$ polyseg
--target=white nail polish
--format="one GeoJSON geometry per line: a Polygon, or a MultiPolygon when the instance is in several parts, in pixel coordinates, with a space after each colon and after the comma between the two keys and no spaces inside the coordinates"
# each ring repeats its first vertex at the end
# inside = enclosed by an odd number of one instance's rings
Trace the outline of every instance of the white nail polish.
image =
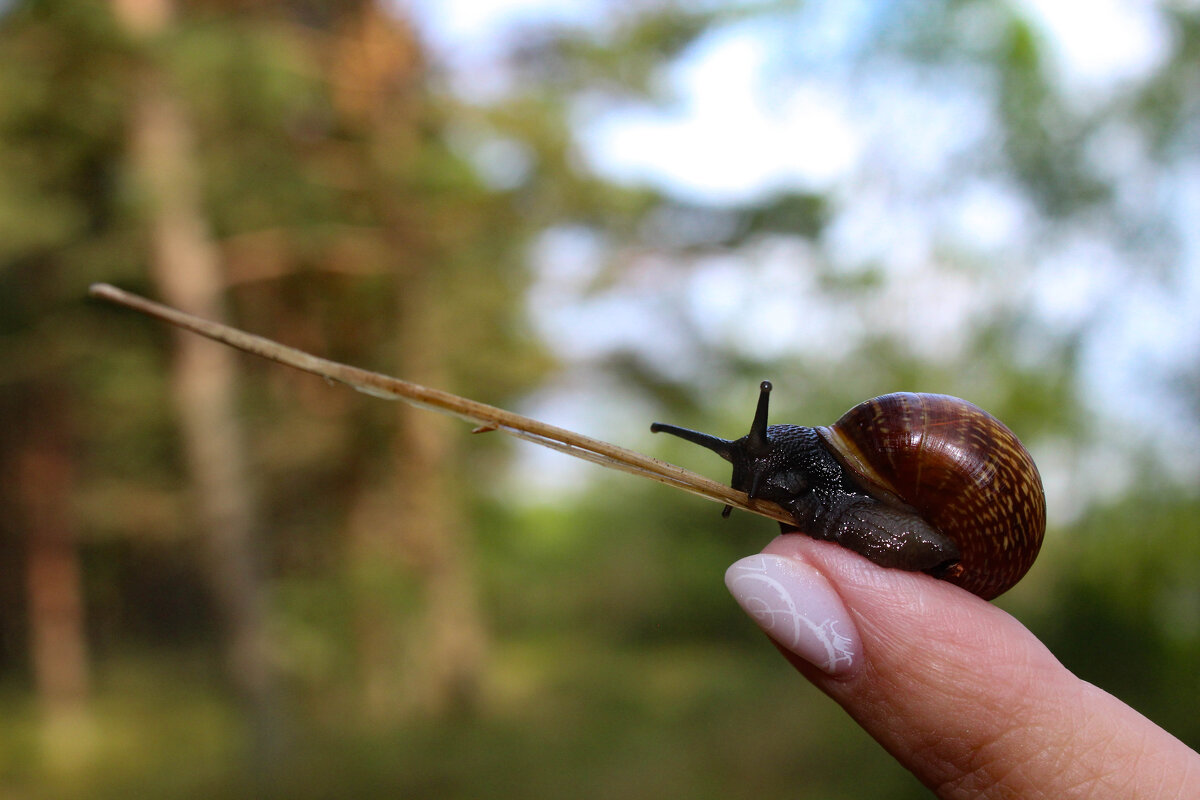
{"type": "Polygon", "coordinates": [[[861,643],[856,629],[840,597],[821,573],[803,562],[780,556],[759,554],[742,559],[732,565],[725,574],[726,585],[739,604],[759,626],[782,646],[831,675],[847,674],[861,659],[861,643]]]}

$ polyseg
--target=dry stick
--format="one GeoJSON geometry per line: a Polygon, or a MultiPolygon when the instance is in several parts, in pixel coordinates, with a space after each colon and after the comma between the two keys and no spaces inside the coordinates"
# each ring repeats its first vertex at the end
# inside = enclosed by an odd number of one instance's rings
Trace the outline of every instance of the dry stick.
{"type": "Polygon", "coordinates": [[[773,503],[751,499],[744,493],[667,462],[526,417],[446,392],[321,358],[241,330],[197,317],[103,283],[89,287],[89,295],[137,311],[233,347],[349,386],[361,392],[384,399],[399,400],[476,423],[478,431],[496,430],[610,468],[645,477],[715,501],[787,523],[793,521],[786,511],[773,503]]]}

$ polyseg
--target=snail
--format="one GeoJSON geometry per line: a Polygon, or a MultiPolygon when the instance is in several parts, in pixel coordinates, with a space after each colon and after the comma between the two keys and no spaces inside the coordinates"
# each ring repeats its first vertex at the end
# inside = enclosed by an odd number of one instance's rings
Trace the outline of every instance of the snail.
{"type": "Polygon", "coordinates": [[[831,426],[767,425],[771,382],[763,381],[750,433],[733,441],[675,426],[655,422],[650,430],[672,434],[713,451],[734,465],[731,485],[751,498],[773,501],[791,513],[792,523],[781,522],[784,532],[802,531],[816,538],[838,542],[882,566],[929,573],[990,600],[1013,586],[1029,569],[1040,550],[1045,528],[1045,496],[1034,460],[1012,431],[995,417],[968,401],[942,394],[895,393],[869,399],[853,407],[831,426]]]}
{"type": "Polygon", "coordinates": [[[708,448],[734,464],[730,487],[667,462],[457,395],[322,358],[101,283],[90,286],[89,296],[128,308],[230,346],[302,370],[379,398],[398,400],[475,423],[475,432],[497,431],[608,467],[643,477],[725,504],[725,513],[735,506],[779,521],[787,532],[798,530],[845,545],[884,566],[927,572],[990,600],[1009,588],[1025,574],[1039,551],[1045,527],[1045,502],[1041,481],[1031,457],[1013,433],[990,414],[964,400],[943,395],[898,393],[874,398],[856,406],[829,428],[766,424],[771,383],[763,382],[751,432],[734,442],[660,422],[650,426],[653,432],[668,432],[708,448]]]}

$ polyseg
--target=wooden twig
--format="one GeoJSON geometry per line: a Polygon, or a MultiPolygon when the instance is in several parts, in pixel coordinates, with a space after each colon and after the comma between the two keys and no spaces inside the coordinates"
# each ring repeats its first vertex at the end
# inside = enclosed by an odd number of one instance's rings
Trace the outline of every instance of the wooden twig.
{"type": "Polygon", "coordinates": [[[536,420],[446,392],[318,357],[265,338],[219,323],[197,317],[103,283],[90,286],[90,296],[134,310],[230,346],[349,386],[358,391],[383,399],[398,400],[460,418],[474,424],[477,431],[497,431],[620,471],[640,476],[681,489],[711,500],[784,522],[793,522],[788,513],[774,503],[749,499],[746,494],[673,464],[536,420]]]}

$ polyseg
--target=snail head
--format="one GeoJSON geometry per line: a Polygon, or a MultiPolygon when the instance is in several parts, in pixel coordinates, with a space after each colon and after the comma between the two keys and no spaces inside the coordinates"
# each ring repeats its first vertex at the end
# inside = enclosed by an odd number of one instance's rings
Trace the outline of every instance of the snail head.
{"type": "MultiPolygon", "coordinates": [[[[763,380],[754,419],[749,433],[739,439],[728,440],[682,427],[655,422],[651,427],[652,432],[666,432],[715,452],[733,465],[732,488],[746,492],[751,499],[760,498],[782,503],[792,499],[805,489],[807,483],[804,473],[796,467],[804,461],[799,456],[803,453],[810,429],[792,425],[768,426],[767,421],[772,383],[763,380]]],[[[731,509],[727,505],[722,514],[727,517],[731,509]]]]}

